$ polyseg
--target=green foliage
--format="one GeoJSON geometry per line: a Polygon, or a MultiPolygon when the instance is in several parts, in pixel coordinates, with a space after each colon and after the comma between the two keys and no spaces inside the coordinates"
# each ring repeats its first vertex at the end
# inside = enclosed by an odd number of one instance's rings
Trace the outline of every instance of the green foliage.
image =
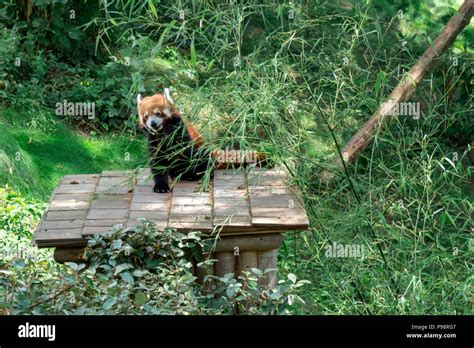
{"type": "Polygon", "coordinates": [[[50,194],[61,178],[67,174],[88,174],[99,173],[103,170],[124,169],[133,169],[139,166],[146,166],[147,161],[145,145],[143,139],[131,139],[127,135],[90,136],[75,132],[49,111],[30,107],[26,112],[22,109],[6,109],[0,110],[0,126],[2,130],[0,134],[0,182],[2,186],[6,184],[26,195],[31,196],[45,200],[50,194]]]}
{"type": "Polygon", "coordinates": [[[27,39],[22,42],[23,53],[34,56],[35,51],[52,51],[60,60],[74,63],[79,61],[88,59],[93,51],[94,33],[81,30],[80,26],[92,16],[97,15],[99,10],[97,2],[60,0],[40,0],[33,1],[31,13],[28,13],[28,2],[8,1],[3,2],[0,14],[2,19],[1,28],[9,27],[27,39]]]}
{"type": "Polygon", "coordinates": [[[44,205],[40,202],[25,198],[7,186],[5,187],[0,187],[0,230],[8,231],[14,235],[19,239],[28,239],[32,237],[32,231],[38,222],[44,208],[44,205]]]}
{"type": "Polygon", "coordinates": [[[198,284],[192,270],[191,258],[201,258],[207,246],[199,233],[182,234],[173,229],[157,230],[154,223],[144,220],[133,233],[117,226],[106,234],[90,239],[86,252],[87,264],[68,263],[64,266],[55,266],[46,259],[52,255],[44,255],[40,258],[13,261],[7,270],[0,270],[0,282],[4,297],[0,304],[4,311],[13,314],[156,314],[231,314],[237,311],[242,314],[284,314],[301,298],[295,294],[295,290],[308,282],[298,281],[294,275],[289,275],[287,281],[280,281],[276,288],[269,290],[261,288],[258,284],[258,277],[262,275],[260,270],[254,270],[255,274],[246,273],[237,281],[229,274],[222,278],[214,277],[207,278],[204,285],[198,284]]]}

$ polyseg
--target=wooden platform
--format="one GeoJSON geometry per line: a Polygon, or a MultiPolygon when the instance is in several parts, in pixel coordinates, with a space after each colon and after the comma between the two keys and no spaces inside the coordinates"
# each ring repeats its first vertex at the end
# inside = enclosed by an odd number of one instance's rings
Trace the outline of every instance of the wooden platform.
{"type": "Polygon", "coordinates": [[[308,228],[309,222],[297,188],[288,186],[286,177],[282,171],[275,169],[265,171],[258,168],[252,168],[247,171],[215,170],[212,182],[205,188],[198,182],[181,181],[174,185],[172,192],[161,194],[152,192],[153,182],[149,170],[140,170],[135,176],[134,173],[106,171],[101,174],[85,175],[68,175],[63,178],[53,194],[48,207],[34,235],[34,241],[38,247],[63,247],[82,246],[86,244],[86,237],[96,233],[104,233],[117,223],[132,228],[138,223],[137,218],[147,218],[153,220],[159,228],[174,227],[181,231],[190,231],[194,230],[212,234],[220,233],[220,236],[271,233],[277,233],[292,230],[302,230],[308,228]]]}

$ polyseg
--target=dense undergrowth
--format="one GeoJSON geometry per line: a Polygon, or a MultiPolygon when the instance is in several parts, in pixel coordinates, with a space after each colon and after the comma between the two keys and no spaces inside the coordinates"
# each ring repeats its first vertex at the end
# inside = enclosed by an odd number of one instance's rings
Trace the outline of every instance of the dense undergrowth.
{"type": "Polygon", "coordinates": [[[213,243],[198,233],[181,234],[174,229],[158,231],[153,223],[145,220],[132,233],[117,226],[108,233],[91,239],[85,253],[85,263],[60,265],[54,262],[50,251],[39,251],[26,243],[31,234],[24,236],[19,233],[19,226],[22,231],[31,229],[30,223],[39,217],[38,210],[32,208],[34,204],[8,190],[0,189],[0,197],[12,223],[7,226],[0,225],[0,245],[4,262],[0,268],[0,314],[154,314],[189,314],[198,315],[243,313],[248,314],[288,314],[291,307],[296,303],[303,303],[296,290],[309,282],[298,280],[294,274],[289,274],[286,280],[280,280],[275,288],[267,289],[259,285],[258,279],[264,275],[258,268],[245,273],[235,280],[230,273],[223,277],[207,276],[201,284],[193,274],[191,260],[196,260],[197,266],[206,267],[216,260],[209,260],[202,255],[211,249],[213,243]],[[17,215],[22,210],[22,216],[17,215]]]}
{"type": "MultiPolygon", "coordinates": [[[[330,161],[337,151],[334,140],[343,145],[384,99],[434,38],[459,5],[460,1],[345,1],[280,3],[252,1],[243,5],[236,2],[202,0],[183,4],[177,1],[157,2],[104,2],[91,5],[87,16],[80,9],[84,4],[45,2],[35,7],[30,28],[26,18],[15,19],[13,1],[0,11],[2,22],[0,60],[0,101],[4,107],[0,112],[0,178],[11,194],[2,196],[2,208],[17,209],[19,214],[30,208],[35,217],[62,175],[114,169],[132,169],[146,164],[144,142],[134,127],[136,120],[134,102],[137,91],[146,95],[171,85],[177,107],[202,130],[212,147],[251,148],[266,152],[277,164],[285,167],[302,190],[311,225],[309,231],[287,234],[279,255],[279,271],[284,279],[289,272],[312,282],[302,290],[294,289],[306,303],[292,306],[291,313],[370,314],[413,314],[472,313],[473,209],[472,171],[474,138],[472,83],[473,26],[468,26],[411,97],[411,102],[420,103],[420,117],[400,116],[378,132],[375,139],[349,171],[352,186],[344,174],[336,172],[335,186],[321,186],[316,174],[324,169],[332,170],[330,161]],[[96,118],[67,117],[54,114],[56,103],[64,100],[81,102],[96,101],[96,118]],[[364,253],[356,257],[328,257],[328,245],[358,245],[364,253]],[[29,203],[17,205],[11,188],[29,198],[29,203]],[[74,21],[66,15],[73,8],[78,14],[74,21]]],[[[8,310],[29,312],[30,304],[68,283],[60,274],[67,268],[51,263],[49,251],[42,251],[42,262],[27,262],[18,281],[9,287],[9,297],[19,293],[27,303],[8,310]]],[[[81,305],[61,304],[54,300],[38,307],[37,312],[91,313],[113,311],[142,296],[132,291],[105,310],[101,305],[114,302],[99,278],[87,273],[75,274],[73,269],[67,269],[80,284],[77,289],[81,305]],[[95,290],[103,304],[87,301],[95,290]]],[[[3,250],[14,250],[16,243],[28,244],[34,222],[23,226],[23,233],[14,232],[12,213],[2,215],[3,250]]],[[[203,313],[202,300],[188,282],[188,298],[200,304],[185,313],[203,313]]],[[[18,266],[8,263],[2,271],[18,266]]]]}

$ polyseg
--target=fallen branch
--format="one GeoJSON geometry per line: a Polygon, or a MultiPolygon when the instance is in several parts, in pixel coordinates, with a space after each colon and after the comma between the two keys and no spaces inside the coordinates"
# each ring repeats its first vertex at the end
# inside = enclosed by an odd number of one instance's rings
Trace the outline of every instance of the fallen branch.
{"type": "MultiPolygon", "coordinates": [[[[344,165],[343,160],[348,164],[352,164],[358,156],[372,140],[379,126],[390,119],[392,111],[398,104],[411,96],[417,86],[426,74],[434,65],[438,57],[448,48],[449,48],[458,35],[469,23],[474,13],[474,0],[465,0],[463,4],[458,11],[449,21],[431,46],[425,52],[402,80],[401,80],[385,102],[381,104],[373,115],[349,141],[341,151],[341,155],[333,160],[333,166],[339,169],[343,169],[344,165]]],[[[321,180],[326,181],[333,179],[333,174],[327,171],[323,171],[320,175],[321,180]]]]}

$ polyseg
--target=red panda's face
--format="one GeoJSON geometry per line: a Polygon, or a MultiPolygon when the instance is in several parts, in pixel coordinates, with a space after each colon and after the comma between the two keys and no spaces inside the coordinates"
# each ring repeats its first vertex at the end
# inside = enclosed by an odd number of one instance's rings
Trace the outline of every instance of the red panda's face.
{"type": "Polygon", "coordinates": [[[175,111],[174,107],[164,94],[157,94],[142,99],[139,94],[137,98],[137,105],[139,117],[139,126],[146,129],[151,133],[154,134],[162,130],[168,123],[175,111]]]}

